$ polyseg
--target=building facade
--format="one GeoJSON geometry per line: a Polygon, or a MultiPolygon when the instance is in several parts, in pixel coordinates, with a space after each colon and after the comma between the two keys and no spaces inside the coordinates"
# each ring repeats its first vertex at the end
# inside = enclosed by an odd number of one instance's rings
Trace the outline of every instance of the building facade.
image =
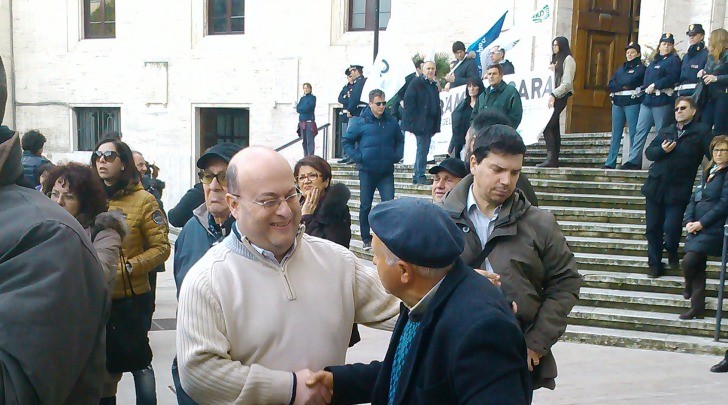
{"type": "MultiPolygon", "coordinates": [[[[317,98],[316,118],[318,125],[335,122],[338,92],[345,83],[344,70],[351,64],[369,65],[373,55],[374,0],[158,0],[153,2],[138,0],[0,0],[0,53],[8,70],[10,97],[5,122],[19,130],[40,129],[48,139],[46,151],[52,161],[75,160],[88,162],[89,151],[104,131],[119,130],[125,141],[161,168],[161,178],[167,182],[164,200],[170,208],[196,180],[194,162],[204,148],[220,140],[277,147],[296,138],[297,115],[293,104],[302,95],[301,84],[309,81],[317,98]]],[[[431,0],[381,0],[380,24],[384,29],[391,14],[407,33],[404,45],[413,55],[434,49],[450,53],[452,41],[461,40],[467,44],[478,38],[488,27],[483,26],[506,8],[510,11],[504,29],[508,29],[548,2],[462,0],[450,3],[431,0]]],[[[679,39],[689,23],[702,23],[707,30],[726,26],[726,0],[626,0],[641,18],[629,17],[638,23],[633,29],[642,45],[655,46],[661,32],[674,32],[679,39]]],[[[554,25],[549,37],[528,39],[506,56],[520,69],[528,70],[548,66],[552,38],[561,34],[570,38],[578,30],[580,12],[611,8],[618,1],[555,0],[552,4],[554,25]]],[[[292,162],[303,155],[299,143],[283,151],[292,162]]],[[[322,133],[317,139],[316,154],[323,154],[322,133]]],[[[328,157],[334,153],[333,134],[330,130],[328,157]]],[[[387,41],[386,29],[380,33],[380,41],[387,41]]]]}

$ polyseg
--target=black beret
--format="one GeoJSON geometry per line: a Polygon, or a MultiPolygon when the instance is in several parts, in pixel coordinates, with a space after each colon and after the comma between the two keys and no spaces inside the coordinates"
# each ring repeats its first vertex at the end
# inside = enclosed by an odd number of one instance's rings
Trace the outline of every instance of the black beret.
{"type": "Polygon", "coordinates": [[[417,198],[400,198],[381,203],[372,209],[369,217],[370,227],[374,233],[392,253],[405,262],[430,268],[442,268],[454,263],[464,251],[464,237],[460,229],[443,209],[426,200],[417,198]]]}

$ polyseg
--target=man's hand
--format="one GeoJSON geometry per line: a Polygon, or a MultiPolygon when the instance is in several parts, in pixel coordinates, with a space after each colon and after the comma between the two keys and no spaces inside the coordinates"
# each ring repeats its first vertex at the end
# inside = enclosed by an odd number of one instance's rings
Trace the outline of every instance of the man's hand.
{"type": "Polygon", "coordinates": [[[322,370],[312,374],[306,382],[306,387],[312,388],[318,385],[321,385],[326,388],[329,392],[333,392],[333,375],[331,372],[322,370]]]}
{"type": "Polygon", "coordinates": [[[445,80],[449,83],[450,83],[454,82],[455,78],[454,73],[450,72],[452,73],[448,73],[445,77],[445,80]]]}
{"type": "Polygon", "coordinates": [[[717,81],[717,77],[714,75],[704,75],[702,78],[704,82],[706,85],[709,84],[713,83],[717,81]]]}
{"type": "Polygon", "coordinates": [[[352,116],[350,112],[348,111],[346,111],[346,114],[348,118],[351,118],[352,116]]]}
{"type": "Polygon", "coordinates": [[[541,355],[534,351],[529,348],[527,349],[528,355],[528,365],[529,371],[533,371],[535,367],[539,365],[540,361],[541,355]]]}
{"type": "Polygon", "coordinates": [[[555,98],[552,94],[551,96],[550,94],[548,102],[548,106],[549,108],[553,108],[555,103],[555,98]]]}
{"type": "Polygon", "coordinates": [[[702,230],[703,228],[702,224],[698,221],[694,221],[696,222],[691,222],[687,224],[686,225],[686,232],[691,233],[695,234],[702,230]]]}
{"type": "Polygon", "coordinates": [[[655,85],[656,84],[652,83],[643,91],[648,94],[653,94],[655,91],[655,85]]]}
{"type": "Polygon", "coordinates": [[[316,384],[308,385],[308,381],[313,374],[308,368],[295,373],[296,377],[296,396],[294,400],[294,405],[325,405],[330,403],[332,398],[331,391],[322,384],[316,384]]]}
{"type": "Polygon", "coordinates": [[[697,74],[697,78],[702,78],[702,76],[706,73],[704,69],[700,69],[702,70],[699,70],[697,74]]]}
{"type": "Polygon", "coordinates": [[[675,149],[676,145],[676,142],[674,141],[666,140],[661,144],[662,148],[666,153],[670,153],[671,152],[675,149]]]}
{"type": "Polygon", "coordinates": [[[497,287],[500,287],[501,285],[500,279],[500,275],[499,275],[495,273],[480,269],[475,269],[476,272],[485,277],[490,281],[497,287]]]}

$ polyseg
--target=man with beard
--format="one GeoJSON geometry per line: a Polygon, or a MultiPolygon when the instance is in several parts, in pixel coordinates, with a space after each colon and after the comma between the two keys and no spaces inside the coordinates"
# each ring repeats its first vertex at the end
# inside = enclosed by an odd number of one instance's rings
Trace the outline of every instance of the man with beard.
{"type": "Polygon", "coordinates": [[[518,309],[516,316],[524,332],[528,349],[528,365],[535,388],[546,387],[551,389],[555,388],[556,364],[550,350],[567,328],[567,316],[577,301],[582,279],[576,268],[576,261],[553,215],[547,211],[534,207],[516,186],[522,167],[526,147],[516,130],[506,125],[494,125],[483,130],[476,137],[470,162],[472,175],[465,178],[446,196],[441,205],[465,234],[466,246],[461,258],[470,267],[483,269],[500,275],[502,290],[509,302],[515,301],[518,309]]]}

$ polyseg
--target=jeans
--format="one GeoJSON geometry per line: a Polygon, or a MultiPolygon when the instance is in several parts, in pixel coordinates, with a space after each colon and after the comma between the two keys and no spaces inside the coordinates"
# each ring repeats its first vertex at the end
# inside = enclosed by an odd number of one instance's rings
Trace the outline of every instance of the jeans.
{"type": "Polygon", "coordinates": [[[662,257],[663,249],[670,253],[677,253],[682,231],[682,219],[687,205],[673,205],[648,199],[646,201],[646,235],[648,243],[648,266],[662,266],[662,257]]]}
{"type": "Polygon", "coordinates": [[[713,135],[728,135],[728,96],[722,96],[713,99],[709,99],[706,104],[700,121],[713,129],[713,135]]]}
{"type": "Polygon", "coordinates": [[[132,372],[134,379],[136,396],[137,398],[136,405],[156,405],[157,403],[155,387],[155,375],[151,364],[142,370],[137,370],[132,372]]]}
{"type": "Polygon", "coordinates": [[[416,146],[417,144],[416,158],[414,166],[414,173],[413,180],[417,181],[420,180],[426,179],[425,173],[425,169],[427,164],[427,159],[431,143],[432,135],[416,135],[416,146]]]}
{"type": "Polygon", "coordinates": [[[359,171],[360,187],[360,206],[359,217],[361,236],[363,242],[371,242],[371,236],[368,216],[371,210],[372,203],[375,189],[378,190],[382,201],[388,201],[394,199],[394,177],[392,172],[388,173],[374,173],[359,171]]]}
{"type": "Polygon", "coordinates": [[[634,139],[630,146],[630,152],[627,161],[641,167],[644,148],[648,134],[654,125],[658,132],[663,126],[667,117],[672,113],[673,109],[672,104],[656,107],[649,107],[642,104],[640,107],[634,139]]]}
{"type": "Polygon", "coordinates": [[[175,388],[177,399],[178,405],[199,405],[192,399],[191,399],[181,386],[178,368],[177,358],[175,357],[172,364],[172,370],[173,383],[175,388]]]}
{"type": "Polygon", "coordinates": [[[640,108],[640,104],[624,106],[612,105],[612,135],[609,153],[605,165],[613,168],[616,166],[616,162],[620,149],[624,126],[628,123],[630,145],[634,144],[634,140],[640,108]]]}
{"type": "Polygon", "coordinates": [[[313,122],[305,122],[305,130],[302,135],[302,139],[304,155],[305,156],[313,155],[315,146],[314,141],[314,137],[313,132],[311,126],[313,122]]]}

